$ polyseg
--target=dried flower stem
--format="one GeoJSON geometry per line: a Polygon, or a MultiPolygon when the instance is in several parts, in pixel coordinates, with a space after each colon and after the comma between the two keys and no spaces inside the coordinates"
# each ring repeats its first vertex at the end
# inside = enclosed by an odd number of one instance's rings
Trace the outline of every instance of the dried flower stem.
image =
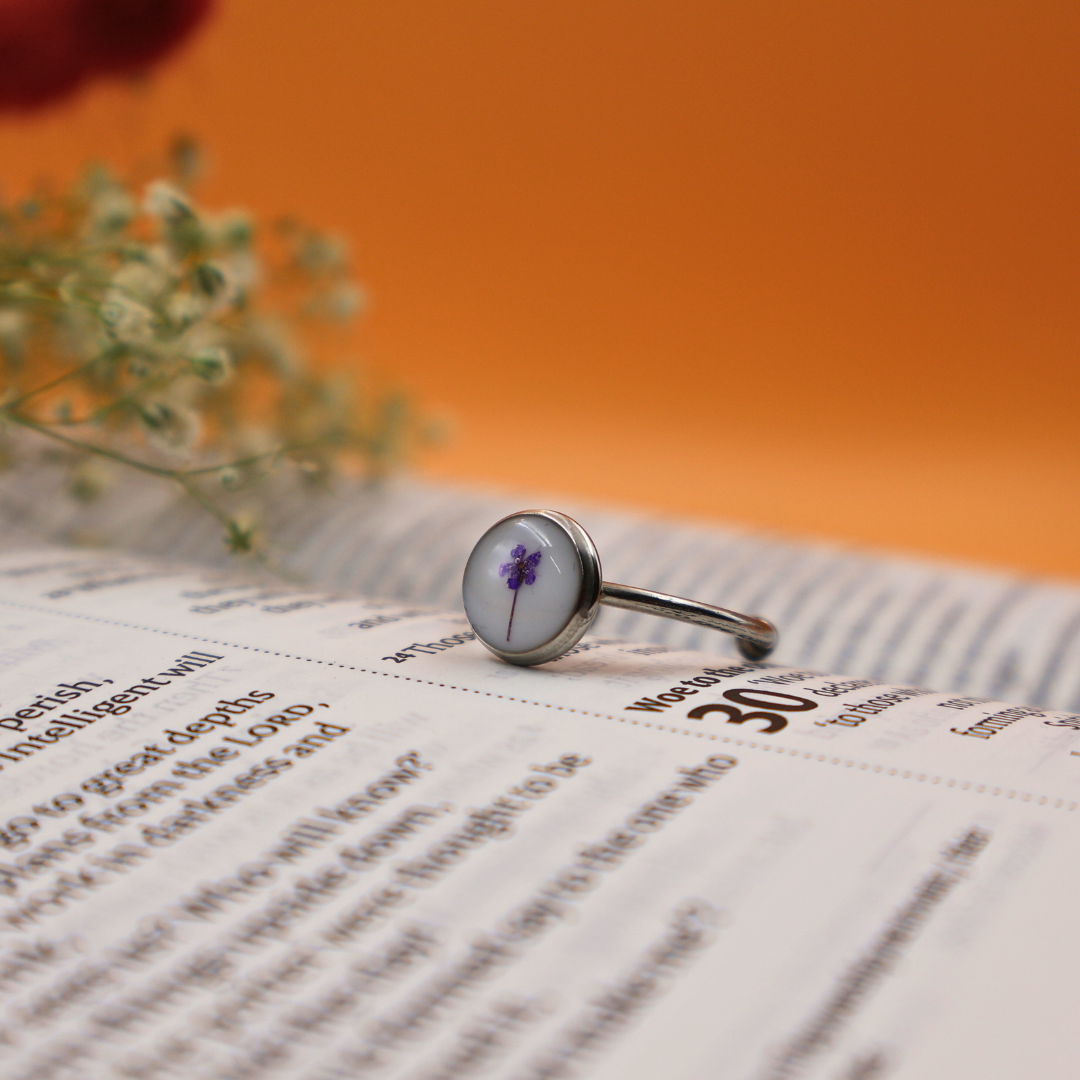
{"type": "Polygon", "coordinates": [[[70,193],[37,195],[11,207],[0,205],[0,428],[18,428],[61,445],[70,452],[73,484],[87,461],[98,459],[172,482],[223,526],[231,551],[255,552],[258,547],[253,527],[239,522],[211,492],[216,483],[225,492],[247,486],[282,466],[299,466],[302,476],[318,479],[332,475],[343,452],[357,456],[375,476],[383,472],[418,435],[410,409],[396,395],[359,401],[341,381],[308,369],[299,331],[311,323],[339,324],[355,315],[361,294],[350,278],[344,244],[291,221],[280,223],[275,232],[276,256],[267,262],[254,249],[254,227],[243,213],[207,214],[196,208],[182,182],[189,162],[172,179],[150,183],[140,205],[124,183],[100,169],[91,171],[70,193]],[[141,440],[148,453],[135,452],[141,440]]]}

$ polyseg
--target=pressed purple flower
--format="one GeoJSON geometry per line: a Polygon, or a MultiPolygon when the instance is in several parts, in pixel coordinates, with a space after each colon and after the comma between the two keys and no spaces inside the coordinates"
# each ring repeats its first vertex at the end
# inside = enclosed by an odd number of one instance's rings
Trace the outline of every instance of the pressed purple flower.
{"type": "Polygon", "coordinates": [[[534,585],[537,575],[536,570],[542,556],[540,549],[528,556],[525,545],[517,544],[510,553],[511,561],[500,565],[499,576],[507,578],[507,587],[515,592],[511,608],[506,641],[510,640],[511,628],[519,590],[522,585],[534,585]]]}
{"type": "Polygon", "coordinates": [[[536,581],[536,568],[540,561],[542,554],[539,550],[530,555],[526,556],[526,546],[518,544],[511,552],[511,557],[513,561],[502,564],[499,570],[500,577],[508,577],[507,585],[510,589],[515,590],[522,584],[531,585],[536,581]]]}

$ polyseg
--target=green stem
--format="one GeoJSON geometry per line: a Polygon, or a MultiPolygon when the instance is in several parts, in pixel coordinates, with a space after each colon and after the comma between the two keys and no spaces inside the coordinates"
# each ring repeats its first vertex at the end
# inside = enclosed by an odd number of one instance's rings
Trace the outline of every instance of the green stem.
{"type": "MultiPolygon", "coordinates": [[[[14,413],[9,413],[8,418],[14,423],[80,451],[96,455],[159,478],[171,480],[179,486],[191,499],[219,522],[229,535],[235,529],[235,522],[193,481],[192,476],[209,470],[191,470],[187,472],[153,466],[112,450],[66,436],[46,425],[14,413]]],[[[281,570],[267,554],[250,548],[247,553],[274,573],[283,574],[281,570]]],[[[224,465],[215,468],[222,469],[230,466],[224,465]]]]}
{"type": "Polygon", "coordinates": [[[174,479],[184,492],[205,510],[213,516],[226,530],[231,530],[233,523],[229,516],[214,503],[198,486],[181,475],[176,475],[174,479]]]}
{"type": "Polygon", "coordinates": [[[20,418],[13,415],[14,411],[30,399],[82,374],[106,357],[107,352],[100,354],[84,364],[26,393],[3,406],[3,411],[9,414],[11,419],[17,423],[22,422],[20,418]]]}
{"type": "Polygon", "coordinates": [[[176,480],[178,476],[177,471],[154,466],[139,461],[117,452],[64,435],[49,426],[5,409],[6,418],[14,423],[78,450],[106,458],[158,477],[176,480]]]}
{"type": "MultiPolygon", "coordinates": [[[[330,440],[313,440],[303,443],[289,444],[255,455],[216,465],[189,469],[170,469],[154,466],[103,447],[61,434],[51,425],[36,421],[12,411],[16,403],[1,410],[11,422],[39,433],[76,449],[95,454],[153,475],[174,480],[182,484],[185,479],[217,473],[233,468],[243,468],[265,459],[283,455],[293,451],[326,444],[330,440]]],[[[80,420],[67,421],[64,426],[79,426],[80,420]]]]}
{"type": "Polygon", "coordinates": [[[315,440],[304,443],[288,444],[278,448],[245,458],[217,465],[181,471],[180,476],[191,477],[210,474],[232,468],[243,468],[265,459],[279,456],[297,450],[325,444],[328,440],[315,440]]]}

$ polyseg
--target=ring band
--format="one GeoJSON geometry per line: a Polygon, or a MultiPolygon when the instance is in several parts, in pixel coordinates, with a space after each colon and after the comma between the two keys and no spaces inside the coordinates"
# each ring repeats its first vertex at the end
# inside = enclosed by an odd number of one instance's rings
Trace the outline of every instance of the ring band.
{"type": "Polygon", "coordinates": [[[578,523],[564,514],[547,510],[527,510],[501,519],[480,538],[469,557],[463,576],[462,594],[466,615],[478,639],[499,658],[518,665],[533,665],[553,661],[573,648],[589,628],[602,605],[689,622],[735,635],[740,653],[749,660],[763,660],[774,648],[779,637],[775,626],[766,619],[654,591],[603,581],[599,555],[590,537],[578,523]]]}

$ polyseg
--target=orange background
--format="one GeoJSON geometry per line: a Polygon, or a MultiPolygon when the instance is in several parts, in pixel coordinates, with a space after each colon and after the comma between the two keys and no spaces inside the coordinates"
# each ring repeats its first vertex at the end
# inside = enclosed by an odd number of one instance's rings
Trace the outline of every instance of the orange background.
{"type": "Polygon", "coordinates": [[[422,462],[430,473],[1080,576],[1078,295],[1079,6],[1072,2],[701,0],[511,3],[488,0],[227,0],[213,24],[138,95],[106,85],[46,114],[0,120],[0,175],[9,193],[41,174],[69,175],[88,156],[127,160],[159,149],[178,127],[201,136],[215,164],[203,201],[246,205],[263,214],[296,211],[350,236],[375,303],[356,344],[363,357],[457,419],[454,441],[422,462]]]}

